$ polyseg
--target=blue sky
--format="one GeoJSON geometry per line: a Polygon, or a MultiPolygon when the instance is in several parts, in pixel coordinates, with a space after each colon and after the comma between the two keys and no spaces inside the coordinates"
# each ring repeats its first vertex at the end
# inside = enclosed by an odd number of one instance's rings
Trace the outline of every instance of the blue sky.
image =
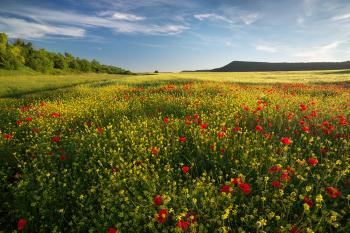
{"type": "Polygon", "coordinates": [[[90,59],[95,58],[104,63],[118,66],[135,71],[175,71],[214,68],[222,66],[234,60],[284,62],[307,61],[337,61],[350,60],[350,0],[182,0],[48,0],[44,1],[32,0],[0,0],[0,30],[9,34],[11,38],[18,37],[32,41],[36,47],[42,47],[52,51],[63,52],[67,51],[79,57],[90,59]]]}

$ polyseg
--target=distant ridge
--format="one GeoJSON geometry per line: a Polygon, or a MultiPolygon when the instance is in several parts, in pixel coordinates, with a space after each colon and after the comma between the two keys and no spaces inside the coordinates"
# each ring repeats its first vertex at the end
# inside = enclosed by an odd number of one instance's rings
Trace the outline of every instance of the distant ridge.
{"type": "MultiPolygon", "coordinates": [[[[222,67],[210,70],[197,70],[193,72],[249,72],[280,71],[294,71],[327,70],[339,70],[350,69],[350,61],[340,62],[316,62],[294,63],[280,63],[260,62],[238,61],[234,61],[222,67]]],[[[183,72],[189,72],[188,70],[183,72]]]]}

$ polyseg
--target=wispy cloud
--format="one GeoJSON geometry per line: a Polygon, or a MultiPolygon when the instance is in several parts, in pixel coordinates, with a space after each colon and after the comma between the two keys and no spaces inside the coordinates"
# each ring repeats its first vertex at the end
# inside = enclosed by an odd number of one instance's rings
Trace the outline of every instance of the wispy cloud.
{"type": "Polygon", "coordinates": [[[57,11],[49,9],[41,8],[25,7],[21,12],[13,9],[1,10],[0,11],[9,15],[8,17],[2,19],[3,24],[6,25],[5,31],[9,32],[13,35],[21,35],[25,38],[29,38],[33,37],[38,38],[44,37],[51,34],[75,37],[82,37],[86,35],[88,29],[92,27],[99,28],[105,28],[120,33],[135,33],[157,35],[172,35],[180,33],[190,28],[186,25],[173,23],[155,23],[151,21],[147,21],[146,17],[141,16],[134,14],[118,12],[104,12],[94,15],[90,15],[82,14],[70,11],[57,11]],[[32,31],[29,35],[28,31],[32,31]]]}
{"type": "Polygon", "coordinates": [[[21,38],[26,38],[31,39],[42,38],[48,36],[64,36],[68,37],[81,38],[85,36],[85,30],[81,28],[65,26],[56,26],[27,21],[22,19],[2,17],[0,15],[0,31],[4,31],[8,33],[10,37],[21,38]]]}
{"type": "Polygon", "coordinates": [[[256,44],[255,47],[257,50],[270,53],[275,53],[279,50],[277,48],[270,45],[260,44],[256,44]]]}
{"type": "Polygon", "coordinates": [[[255,22],[259,19],[260,15],[257,13],[249,13],[251,14],[243,15],[239,18],[247,25],[249,25],[255,22]]]}
{"type": "Polygon", "coordinates": [[[218,11],[221,13],[212,13],[194,14],[193,17],[198,20],[201,21],[206,20],[215,21],[219,21],[227,23],[231,25],[238,25],[242,24],[246,25],[250,25],[258,20],[260,16],[259,13],[240,10],[234,7],[232,7],[228,10],[224,8],[220,8],[218,11]]]}
{"type": "Polygon", "coordinates": [[[320,46],[316,46],[308,49],[304,48],[303,49],[299,49],[299,52],[294,53],[293,56],[298,58],[299,60],[306,61],[323,61],[338,60],[336,56],[337,52],[336,49],[344,42],[340,41],[335,41],[330,43],[324,44],[320,46]]]}
{"type": "Polygon", "coordinates": [[[145,18],[143,17],[131,14],[117,12],[112,15],[113,20],[114,19],[121,20],[131,21],[135,21],[144,20],[145,18]]]}
{"type": "Polygon", "coordinates": [[[337,15],[332,18],[334,21],[346,20],[350,20],[350,13],[347,14],[337,15]]]}
{"type": "Polygon", "coordinates": [[[218,15],[213,13],[208,13],[204,14],[195,14],[194,17],[195,18],[198,20],[202,21],[205,20],[222,21],[229,23],[233,23],[233,21],[223,16],[218,15]]]}
{"type": "Polygon", "coordinates": [[[133,14],[120,12],[108,11],[103,11],[105,12],[101,12],[97,15],[102,17],[107,16],[111,18],[109,19],[112,19],[124,21],[139,21],[147,19],[145,17],[133,14]]]}
{"type": "MultiPolygon", "coordinates": [[[[104,8],[108,8],[121,9],[130,10],[142,8],[168,7],[177,8],[191,8],[194,9],[192,8],[198,5],[193,1],[189,0],[178,0],[174,1],[164,0],[140,0],[136,1],[124,0],[98,0],[100,1],[92,0],[87,0],[90,4],[96,7],[104,8]]],[[[81,0],[70,0],[72,1],[78,3],[76,4],[81,4],[81,0]]]]}

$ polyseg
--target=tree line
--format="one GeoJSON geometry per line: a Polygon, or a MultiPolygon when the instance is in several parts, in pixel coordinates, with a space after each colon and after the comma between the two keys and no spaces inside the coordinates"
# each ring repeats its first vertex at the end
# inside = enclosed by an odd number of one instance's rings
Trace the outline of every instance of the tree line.
{"type": "Polygon", "coordinates": [[[26,42],[21,39],[15,39],[11,44],[6,33],[0,33],[0,69],[16,70],[23,66],[28,67],[36,71],[43,73],[58,73],[81,72],[85,73],[90,72],[98,73],[121,74],[131,74],[131,72],[118,67],[101,64],[97,61],[95,59],[91,61],[72,56],[69,52],[63,54],[46,51],[45,49],[35,49],[31,42],[26,42]]]}

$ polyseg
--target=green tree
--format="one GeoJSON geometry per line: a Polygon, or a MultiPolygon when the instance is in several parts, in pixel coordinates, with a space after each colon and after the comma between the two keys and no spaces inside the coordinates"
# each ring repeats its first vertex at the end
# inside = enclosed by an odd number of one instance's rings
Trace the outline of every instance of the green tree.
{"type": "Polygon", "coordinates": [[[77,61],[79,65],[79,70],[83,72],[91,72],[92,68],[90,62],[88,60],[84,59],[77,59],[77,61]]]}
{"type": "Polygon", "coordinates": [[[54,63],[50,57],[49,53],[42,49],[35,51],[29,56],[27,64],[30,67],[34,70],[45,73],[50,71],[53,69],[54,65],[54,63]]]}
{"type": "Polygon", "coordinates": [[[25,60],[21,53],[21,47],[16,45],[9,45],[8,42],[8,38],[6,34],[4,33],[0,33],[0,67],[11,70],[12,69],[17,69],[17,68],[25,63],[25,60]]]}
{"type": "Polygon", "coordinates": [[[6,53],[7,53],[6,49],[7,47],[7,43],[8,39],[6,34],[4,33],[0,33],[0,67],[4,67],[4,63],[6,58],[6,53]]]}
{"type": "Polygon", "coordinates": [[[93,59],[91,62],[91,67],[92,71],[97,73],[101,72],[101,65],[97,60],[93,59]]]}
{"type": "Polygon", "coordinates": [[[59,53],[57,54],[53,53],[52,57],[54,65],[54,68],[58,69],[65,70],[68,68],[68,64],[66,60],[65,56],[63,56],[63,55],[59,53]]]}
{"type": "Polygon", "coordinates": [[[9,70],[16,69],[23,65],[24,65],[40,72],[50,72],[55,71],[52,69],[58,69],[64,72],[70,70],[78,72],[94,72],[98,73],[123,74],[130,74],[130,72],[114,66],[104,65],[95,60],[90,61],[76,57],[75,57],[68,53],[64,54],[49,52],[44,49],[34,49],[31,42],[27,42],[21,39],[15,39],[11,45],[8,41],[8,36],[4,33],[0,33],[0,68],[9,69],[9,70]]]}

